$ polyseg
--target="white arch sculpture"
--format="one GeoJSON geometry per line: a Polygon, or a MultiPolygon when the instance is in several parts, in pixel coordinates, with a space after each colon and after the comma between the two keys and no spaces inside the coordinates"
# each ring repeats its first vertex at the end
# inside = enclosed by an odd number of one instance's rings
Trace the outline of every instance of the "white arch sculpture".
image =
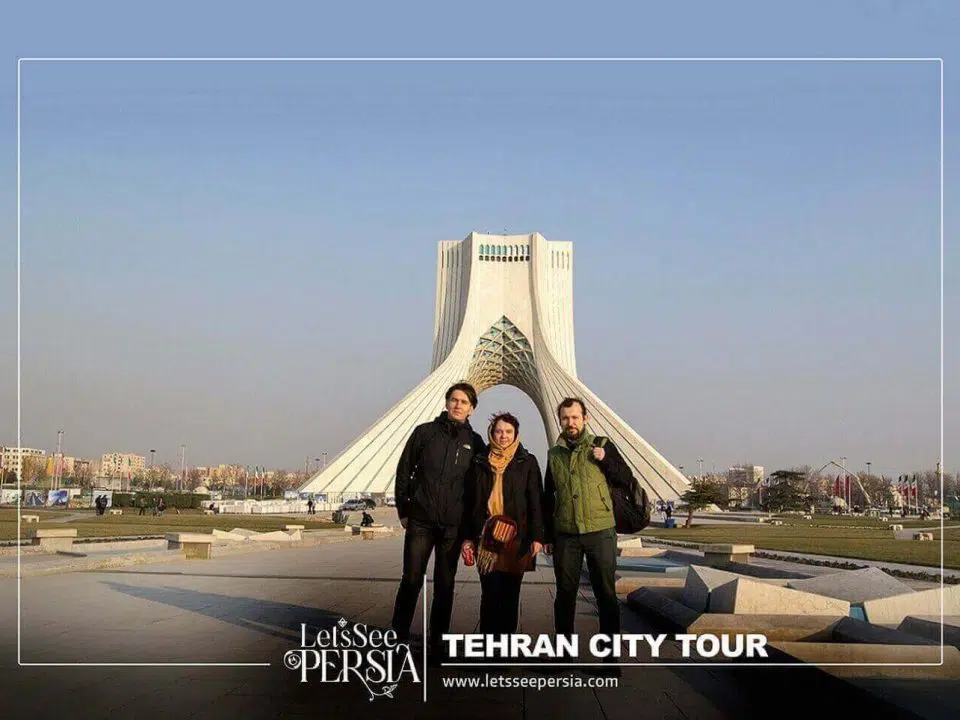
{"type": "Polygon", "coordinates": [[[462,241],[443,241],[438,244],[435,325],[431,373],[300,489],[305,492],[344,493],[392,493],[396,466],[403,446],[415,426],[434,418],[443,408],[445,389],[463,379],[473,384],[479,393],[501,383],[515,386],[531,398],[541,414],[548,439],[552,444],[560,431],[554,409],[565,396],[583,397],[591,417],[590,430],[613,440],[652,500],[676,500],[689,487],[685,477],[577,378],[574,342],[572,276],[572,242],[548,241],[538,233],[508,236],[472,233],[462,241]]]}

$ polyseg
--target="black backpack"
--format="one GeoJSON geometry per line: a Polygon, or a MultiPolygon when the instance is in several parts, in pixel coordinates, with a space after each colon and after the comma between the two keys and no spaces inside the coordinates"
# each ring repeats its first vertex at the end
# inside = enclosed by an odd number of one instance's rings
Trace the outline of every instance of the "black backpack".
{"type": "MultiPolygon", "coordinates": [[[[616,527],[616,531],[621,534],[631,534],[636,533],[648,526],[651,519],[651,505],[647,493],[630,472],[629,490],[607,483],[612,501],[616,527]]],[[[594,441],[594,447],[602,447],[606,442],[608,438],[598,437],[594,441]]]]}

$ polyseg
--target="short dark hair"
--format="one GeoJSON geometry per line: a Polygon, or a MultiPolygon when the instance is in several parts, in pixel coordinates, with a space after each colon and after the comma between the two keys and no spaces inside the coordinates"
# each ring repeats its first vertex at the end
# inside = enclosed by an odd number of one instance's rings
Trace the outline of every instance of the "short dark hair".
{"type": "Polygon", "coordinates": [[[478,401],[476,390],[470,383],[464,382],[460,382],[453,385],[446,391],[445,400],[449,401],[453,393],[458,390],[466,394],[473,408],[476,408],[478,401]]]}
{"type": "Polygon", "coordinates": [[[505,422],[513,427],[516,434],[519,434],[519,421],[512,413],[500,411],[491,418],[489,425],[489,433],[491,436],[498,422],[505,422]]]}
{"type": "Polygon", "coordinates": [[[560,402],[557,408],[557,415],[559,420],[560,412],[563,408],[571,407],[575,404],[579,404],[581,408],[583,416],[587,417],[587,410],[582,399],[575,397],[567,397],[560,402]]]}

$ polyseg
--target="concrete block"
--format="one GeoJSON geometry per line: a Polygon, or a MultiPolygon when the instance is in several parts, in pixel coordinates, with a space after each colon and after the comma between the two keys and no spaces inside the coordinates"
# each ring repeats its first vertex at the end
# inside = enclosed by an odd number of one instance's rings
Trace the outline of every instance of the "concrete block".
{"type": "Polygon", "coordinates": [[[622,577],[616,580],[616,590],[617,594],[628,594],[633,591],[642,587],[657,588],[678,588],[682,590],[685,585],[685,580],[681,578],[658,576],[660,577],[622,577]]]}
{"type": "Polygon", "coordinates": [[[305,528],[305,526],[301,524],[284,524],[282,527],[283,530],[288,531],[293,531],[298,530],[303,531],[305,528]]]}
{"type": "MultiPolygon", "coordinates": [[[[934,641],[939,644],[941,640],[941,620],[940,616],[906,616],[897,629],[904,633],[934,641]]],[[[960,648],[960,615],[948,615],[943,618],[943,644],[960,648]]]]}
{"type": "Polygon", "coordinates": [[[844,643],[866,643],[888,645],[915,645],[938,644],[895,629],[869,623],[852,617],[843,619],[834,629],[832,641],[844,643]]]}
{"type": "Polygon", "coordinates": [[[113,515],[122,515],[124,511],[120,508],[108,508],[107,510],[108,514],[113,515]]]}
{"type": "Polygon", "coordinates": [[[39,516],[30,514],[30,515],[25,514],[20,516],[23,523],[39,523],[39,516]]]}
{"type": "Polygon", "coordinates": [[[212,546],[214,538],[213,534],[191,533],[171,533],[166,535],[167,545],[167,550],[183,550],[184,554],[187,559],[210,559],[212,552],[212,546]]]}
{"type": "Polygon", "coordinates": [[[704,564],[713,567],[723,567],[729,563],[733,562],[744,563],[749,563],[750,555],[755,549],[753,545],[741,544],[708,544],[703,546],[704,558],[704,564]]]}
{"type": "Polygon", "coordinates": [[[71,551],[74,539],[77,537],[77,528],[32,528],[28,530],[28,538],[30,538],[32,546],[39,546],[42,552],[47,553],[55,553],[58,551],[71,551]]]}
{"type": "Polygon", "coordinates": [[[960,585],[944,585],[943,590],[936,588],[867,601],[863,603],[864,610],[867,621],[873,624],[897,626],[908,616],[927,615],[941,615],[941,609],[944,615],[960,615],[960,585]]]}
{"type": "Polygon", "coordinates": [[[684,630],[695,621],[699,614],[682,603],[676,601],[657,592],[653,589],[644,587],[629,593],[626,599],[627,606],[636,612],[649,616],[662,623],[677,629],[684,630]]]}
{"type": "Polygon", "coordinates": [[[283,531],[272,531],[268,532],[257,533],[249,536],[249,539],[254,541],[273,542],[288,542],[294,539],[289,534],[283,531]]]}
{"type": "Polygon", "coordinates": [[[890,524],[890,529],[894,531],[902,531],[903,529],[903,525],[901,524],[890,524]]]}
{"type": "Polygon", "coordinates": [[[924,541],[933,541],[933,533],[927,532],[917,532],[913,534],[913,540],[924,541]]]}
{"type": "Polygon", "coordinates": [[[739,578],[714,589],[710,592],[709,607],[711,612],[742,614],[838,615],[849,615],[850,605],[848,601],[816,595],[743,578],[739,578]]]}
{"type": "Polygon", "coordinates": [[[687,632],[695,634],[723,634],[756,633],[765,635],[768,640],[818,642],[827,642],[831,640],[834,627],[845,618],[839,615],[773,615],[759,614],[745,615],[714,613],[704,613],[687,628],[687,632]]]}
{"type": "Polygon", "coordinates": [[[939,667],[941,650],[940,646],[922,645],[880,645],[857,643],[830,643],[774,641],[768,644],[773,659],[775,653],[789,661],[794,660],[811,664],[844,663],[872,664],[868,666],[832,667],[823,669],[838,677],[868,677],[873,680],[886,677],[897,678],[960,678],[960,651],[950,646],[944,648],[944,663],[939,667]],[[929,666],[910,667],[905,664],[929,663],[929,666]],[[885,667],[881,664],[891,664],[885,667]]]}
{"type": "Polygon", "coordinates": [[[776,526],[781,526],[783,525],[783,521],[779,520],[771,520],[769,525],[776,526]]]}
{"type": "Polygon", "coordinates": [[[212,529],[212,535],[216,540],[235,541],[243,541],[247,540],[248,536],[232,532],[224,531],[217,529],[212,529]]]}
{"type": "Polygon", "coordinates": [[[869,567],[858,570],[845,571],[799,580],[792,580],[788,583],[787,588],[849,601],[852,604],[858,604],[870,600],[914,592],[909,585],[889,575],[878,567],[869,567]]]}
{"type": "Polygon", "coordinates": [[[628,535],[618,535],[617,548],[642,548],[642,538],[628,535]]]}
{"type": "Polygon", "coordinates": [[[620,550],[620,557],[660,557],[665,555],[668,551],[662,549],[631,547],[620,550]]]}
{"type": "Polygon", "coordinates": [[[710,607],[710,598],[712,591],[725,584],[730,583],[741,577],[733,573],[697,565],[691,565],[687,574],[682,599],[683,604],[697,612],[706,612],[710,607]]]}
{"type": "Polygon", "coordinates": [[[260,534],[256,531],[251,530],[244,528],[233,528],[228,532],[238,535],[242,535],[248,537],[254,536],[260,534]]]}

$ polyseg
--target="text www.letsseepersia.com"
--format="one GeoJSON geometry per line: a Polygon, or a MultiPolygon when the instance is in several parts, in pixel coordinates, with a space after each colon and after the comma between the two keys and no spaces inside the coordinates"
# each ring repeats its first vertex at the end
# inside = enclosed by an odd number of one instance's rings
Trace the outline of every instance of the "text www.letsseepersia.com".
{"type": "Polygon", "coordinates": [[[537,690],[564,688],[612,689],[618,688],[619,678],[613,677],[590,677],[586,678],[572,674],[565,676],[541,677],[506,676],[490,674],[484,674],[483,676],[469,677],[442,677],[442,684],[444,688],[468,688],[479,689],[502,688],[521,688],[537,690]]]}

